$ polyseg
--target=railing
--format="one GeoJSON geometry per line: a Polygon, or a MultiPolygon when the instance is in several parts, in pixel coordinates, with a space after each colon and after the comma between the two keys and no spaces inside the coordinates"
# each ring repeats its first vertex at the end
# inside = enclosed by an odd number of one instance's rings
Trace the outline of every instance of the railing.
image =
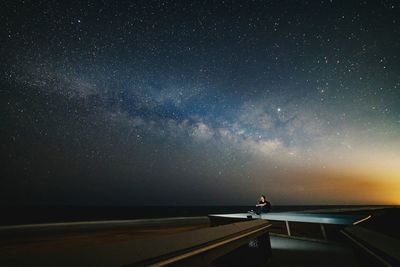
{"type": "Polygon", "coordinates": [[[292,232],[291,230],[290,223],[294,222],[304,223],[319,224],[321,232],[323,239],[328,240],[327,232],[324,225],[335,225],[344,227],[348,225],[356,224],[368,219],[372,216],[362,215],[352,215],[330,214],[307,213],[303,212],[272,212],[270,213],[264,213],[260,215],[251,214],[247,213],[227,214],[217,214],[209,215],[212,224],[216,222],[217,223],[227,223],[235,221],[241,221],[255,219],[262,219],[270,221],[280,221],[285,223],[287,234],[288,236],[292,236],[292,232]]]}
{"type": "Polygon", "coordinates": [[[359,222],[363,221],[369,218],[371,216],[355,216],[349,215],[327,214],[320,214],[312,213],[314,214],[304,213],[299,212],[295,213],[286,212],[288,213],[268,214],[268,213],[261,217],[270,220],[284,221],[286,226],[288,236],[292,235],[290,227],[290,222],[295,222],[308,223],[319,224],[322,236],[324,240],[328,240],[327,232],[325,226],[325,225],[329,224],[334,225],[346,225],[355,224],[359,222]]]}

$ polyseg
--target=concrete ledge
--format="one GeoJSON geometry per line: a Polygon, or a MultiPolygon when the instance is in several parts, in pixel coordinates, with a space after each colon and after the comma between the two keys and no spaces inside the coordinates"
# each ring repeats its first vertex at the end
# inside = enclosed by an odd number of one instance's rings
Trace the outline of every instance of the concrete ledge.
{"type": "Polygon", "coordinates": [[[211,261],[218,257],[227,253],[244,244],[250,240],[264,234],[268,234],[268,228],[270,224],[264,220],[252,220],[252,221],[207,228],[165,236],[147,239],[127,241],[103,245],[98,245],[86,248],[78,249],[70,249],[59,252],[45,253],[31,253],[27,251],[21,255],[2,255],[0,259],[0,266],[97,266],[101,267],[112,266],[146,266],[151,264],[164,265],[156,263],[168,262],[172,259],[180,261],[196,258],[194,262],[198,262],[199,266],[211,261]]]}
{"type": "Polygon", "coordinates": [[[37,235],[52,235],[57,234],[98,232],[116,229],[120,230],[142,228],[155,228],[164,227],[162,228],[196,225],[204,224],[209,225],[209,218],[205,216],[203,217],[182,217],[166,218],[148,219],[126,220],[89,221],[58,223],[34,224],[4,226],[0,227],[0,238],[9,237],[37,235]]]}

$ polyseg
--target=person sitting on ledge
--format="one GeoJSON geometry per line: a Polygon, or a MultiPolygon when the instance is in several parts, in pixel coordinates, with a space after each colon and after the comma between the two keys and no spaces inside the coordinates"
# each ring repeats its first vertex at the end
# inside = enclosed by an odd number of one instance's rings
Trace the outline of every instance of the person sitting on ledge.
{"type": "Polygon", "coordinates": [[[266,213],[270,211],[271,207],[271,205],[269,201],[267,201],[267,199],[265,195],[261,195],[260,198],[259,202],[256,205],[255,211],[253,210],[252,210],[248,212],[254,213],[258,215],[260,215],[262,213],[266,213]]]}

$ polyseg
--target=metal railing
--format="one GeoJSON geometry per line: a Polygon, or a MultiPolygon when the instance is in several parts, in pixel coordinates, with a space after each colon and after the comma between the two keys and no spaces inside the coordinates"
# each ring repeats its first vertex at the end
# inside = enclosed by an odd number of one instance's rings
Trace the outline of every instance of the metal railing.
{"type": "Polygon", "coordinates": [[[330,214],[307,213],[303,212],[271,212],[269,213],[265,213],[260,215],[256,215],[247,213],[227,214],[217,214],[209,215],[211,222],[211,224],[216,223],[231,223],[235,221],[244,221],[254,219],[260,219],[267,220],[271,222],[277,221],[280,222],[284,222],[286,230],[288,236],[293,236],[293,232],[291,228],[291,223],[302,223],[315,224],[319,225],[323,240],[328,240],[326,225],[331,225],[342,226],[343,228],[348,225],[356,224],[368,219],[372,216],[366,215],[352,215],[330,214]]]}

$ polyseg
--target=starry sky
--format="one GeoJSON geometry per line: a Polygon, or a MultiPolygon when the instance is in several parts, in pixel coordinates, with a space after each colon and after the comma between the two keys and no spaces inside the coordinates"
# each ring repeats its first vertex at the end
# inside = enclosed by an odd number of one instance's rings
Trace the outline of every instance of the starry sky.
{"type": "Polygon", "coordinates": [[[0,5],[0,151],[1,168],[0,205],[252,205],[263,192],[274,205],[341,204],[400,204],[400,5],[398,1],[302,1],[57,1],[17,1],[5,0],[0,5]]]}

